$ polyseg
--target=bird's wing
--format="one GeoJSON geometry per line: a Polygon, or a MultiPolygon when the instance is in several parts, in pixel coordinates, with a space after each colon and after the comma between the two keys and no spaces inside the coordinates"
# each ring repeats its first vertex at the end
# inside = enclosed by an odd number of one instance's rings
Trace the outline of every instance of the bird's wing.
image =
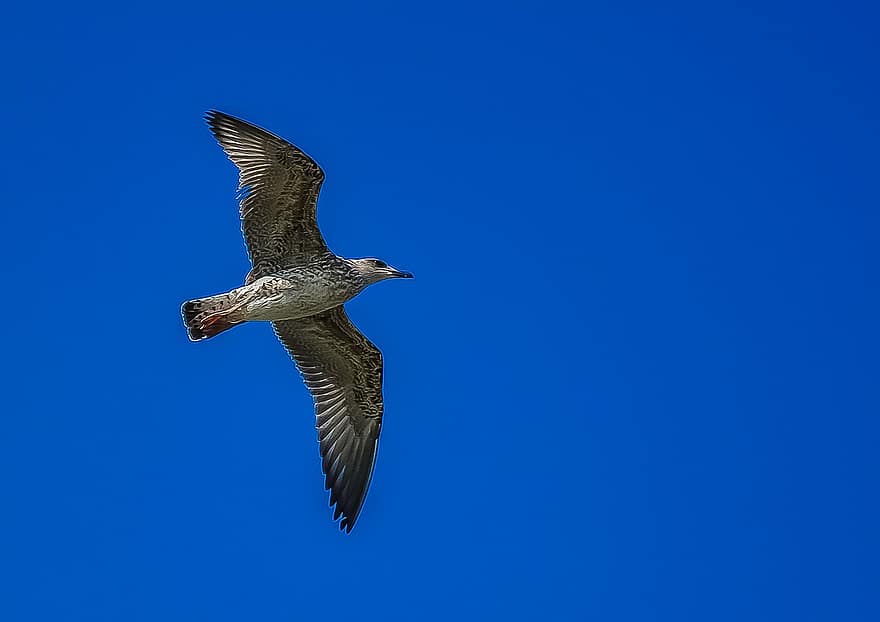
{"type": "Polygon", "coordinates": [[[230,159],[239,169],[239,194],[242,229],[253,267],[247,282],[286,267],[302,265],[314,256],[329,252],[316,222],[317,200],[324,177],[322,169],[307,154],[288,142],[252,124],[218,111],[208,111],[206,119],[213,134],[230,159]]]}
{"type": "Polygon", "coordinates": [[[330,505],[335,505],[334,520],[342,516],[340,528],[350,533],[360,512],[370,481],[375,461],[383,411],[382,384],[383,365],[381,352],[350,321],[341,305],[327,311],[302,319],[273,322],[275,332],[295,362],[315,402],[316,421],[326,489],[331,490],[330,505]]]}

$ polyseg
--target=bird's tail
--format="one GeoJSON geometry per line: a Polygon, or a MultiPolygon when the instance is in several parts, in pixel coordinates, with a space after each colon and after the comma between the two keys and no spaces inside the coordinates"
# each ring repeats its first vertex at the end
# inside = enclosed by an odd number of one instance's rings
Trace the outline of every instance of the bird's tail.
{"type": "Polygon", "coordinates": [[[246,321],[236,312],[239,306],[235,304],[235,294],[232,292],[184,302],[181,309],[183,318],[189,337],[193,341],[198,341],[212,337],[246,321]]]}

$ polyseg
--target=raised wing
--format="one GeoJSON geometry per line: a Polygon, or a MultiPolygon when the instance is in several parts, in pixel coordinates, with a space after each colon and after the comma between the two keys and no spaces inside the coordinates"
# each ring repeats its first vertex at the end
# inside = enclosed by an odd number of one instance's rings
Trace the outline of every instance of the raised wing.
{"type": "Polygon", "coordinates": [[[297,365],[315,402],[316,421],[326,489],[331,490],[330,505],[335,505],[334,520],[342,516],[340,528],[350,533],[361,510],[369,485],[375,461],[383,411],[382,386],[383,365],[381,351],[359,332],[349,319],[341,305],[332,309],[307,318],[273,322],[275,332],[297,365]]]}
{"type": "Polygon", "coordinates": [[[228,156],[239,169],[239,195],[242,229],[253,267],[247,279],[248,283],[282,268],[305,264],[313,257],[329,251],[318,228],[316,218],[317,200],[324,177],[323,171],[309,156],[290,143],[252,124],[218,111],[210,111],[205,115],[210,129],[228,156]]]}

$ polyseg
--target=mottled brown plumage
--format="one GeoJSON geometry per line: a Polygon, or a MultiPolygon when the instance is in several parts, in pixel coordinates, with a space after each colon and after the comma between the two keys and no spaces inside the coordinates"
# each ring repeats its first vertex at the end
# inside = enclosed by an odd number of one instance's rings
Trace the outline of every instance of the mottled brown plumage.
{"type": "Polygon", "coordinates": [[[230,159],[239,169],[239,192],[242,229],[253,267],[246,280],[247,284],[260,277],[277,273],[281,268],[304,264],[316,256],[330,252],[318,228],[316,217],[317,201],[324,178],[324,172],[311,158],[292,144],[250,123],[216,111],[211,111],[205,116],[211,131],[230,159]]]}
{"type": "Polygon", "coordinates": [[[181,308],[191,340],[207,339],[246,321],[263,320],[272,321],[275,332],[295,362],[315,402],[318,435],[326,488],[331,491],[330,503],[343,531],[350,532],[359,516],[373,472],[383,411],[382,388],[383,365],[381,352],[354,327],[341,305],[371,284],[385,279],[412,277],[376,259],[345,259],[330,252],[317,226],[316,205],[325,174],[311,158],[292,144],[250,123],[213,110],[207,114],[208,124],[221,146],[239,170],[239,196],[242,228],[252,265],[244,285],[226,293],[188,301],[181,308]]]}

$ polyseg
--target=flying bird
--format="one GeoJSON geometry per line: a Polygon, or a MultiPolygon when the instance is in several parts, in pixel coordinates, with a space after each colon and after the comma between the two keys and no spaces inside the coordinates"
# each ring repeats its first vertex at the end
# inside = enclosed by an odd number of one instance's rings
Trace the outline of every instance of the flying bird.
{"type": "Polygon", "coordinates": [[[296,365],[314,401],[318,438],[326,489],[330,491],[330,504],[342,530],[349,534],[361,511],[374,468],[383,414],[383,361],[381,351],[352,324],[342,305],[373,283],[389,279],[412,278],[412,274],[395,269],[377,258],[348,259],[335,255],[326,245],[316,221],[317,200],[325,175],[319,165],[298,147],[259,127],[219,111],[209,111],[205,117],[212,133],[239,171],[239,199],[243,233],[252,266],[243,286],[215,295],[188,301],[182,304],[182,315],[191,340],[200,342],[247,321],[268,321],[296,365]]]}

